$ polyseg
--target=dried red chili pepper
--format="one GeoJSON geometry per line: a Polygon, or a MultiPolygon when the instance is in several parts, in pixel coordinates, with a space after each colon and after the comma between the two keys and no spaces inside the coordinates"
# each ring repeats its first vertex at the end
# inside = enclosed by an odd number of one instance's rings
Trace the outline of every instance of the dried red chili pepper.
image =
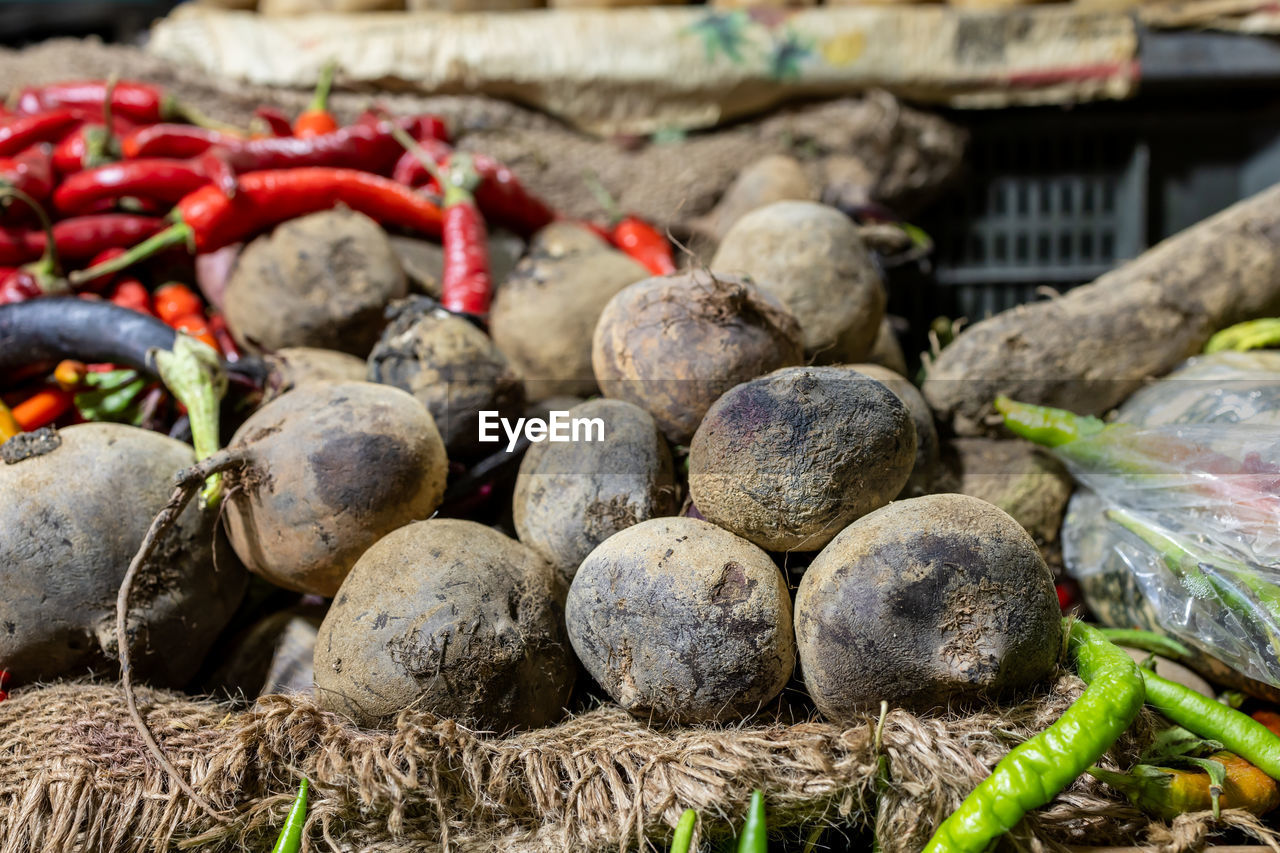
{"type": "Polygon", "coordinates": [[[18,116],[7,120],[0,124],[0,157],[13,156],[38,143],[59,141],[69,132],[81,123],[81,119],[74,111],[66,109],[57,109],[32,115],[18,116]]]}
{"type": "Polygon", "coordinates": [[[307,108],[295,119],[292,129],[295,136],[305,138],[336,131],[340,126],[328,108],[328,100],[337,63],[329,61],[322,69],[318,77],[313,98],[307,108]]]}
{"type": "Polygon", "coordinates": [[[301,168],[253,172],[242,176],[236,196],[229,198],[213,186],[202,187],[181,200],[170,215],[173,225],[136,246],[117,260],[72,274],[72,282],[123,269],[166,248],[185,244],[200,252],[208,252],[245,239],[281,222],[343,204],[384,224],[438,236],[443,213],[434,202],[386,178],[352,169],[301,168]]]}
{"type": "Polygon", "coordinates": [[[83,114],[100,115],[106,103],[112,111],[138,122],[151,124],[177,120],[204,127],[224,128],[230,126],[208,117],[196,109],[181,103],[157,87],[134,81],[118,80],[87,80],[66,82],[37,87],[29,87],[21,91],[16,102],[16,110],[22,114],[35,114],[58,108],[70,108],[83,114]]]}

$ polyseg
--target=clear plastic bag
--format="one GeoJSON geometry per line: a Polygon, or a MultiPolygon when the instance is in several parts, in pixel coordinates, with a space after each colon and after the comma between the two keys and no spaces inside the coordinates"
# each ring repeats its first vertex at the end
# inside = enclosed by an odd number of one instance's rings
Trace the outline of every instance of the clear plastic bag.
{"type": "Polygon", "coordinates": [[[1172,375],[1141,390],[1119,409],[1114,425],[1095,435],[1062,444],[1054,450],[1082,486],[1071,499],[1061,535],[1067,571],[1080,581],[1091,607],[1105,623],[1165,631],[1252,679],[1280,688],[1280,351],[1242,353],[1226,352],[1192,359],[1172,375]]]}

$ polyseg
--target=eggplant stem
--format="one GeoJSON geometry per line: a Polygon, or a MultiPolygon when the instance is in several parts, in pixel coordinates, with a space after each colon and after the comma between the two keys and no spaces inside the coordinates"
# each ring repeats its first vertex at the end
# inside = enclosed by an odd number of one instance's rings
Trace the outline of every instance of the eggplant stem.
{"type": "Polygon", "coordinates": [[[210,457],[178,473],[175,489],[168,502],[153,520],[137,552],[133,558],[121,582],[116,601],[116,638],[123,692],[131,719],[151,754],[179,788],[195,803],[219,823],[228,824],[230,820],[195,791],[169,760],[138,709],[132,678],[132,665],[127,626],[129,600],[136,577],[142,565],[148,562],[162,537],[178,519],[202,483],[214,474],[248,464],[248,455],[244,450],[227,450],[210,457]]]}
{"type": "MultiPolygon", "coordinates": [[[[227,374],[219,355],[206,344],[182,332],[178,332],[171,350],[155,349],[148,354],[164,384],[187,409],[191,426],[193,443],[198,461],[207,458],[218,452],[220,441],[219,418],[220,404],[228,385],[227,374]]],[[[202,493],[203,504],[207,507],[215,506],[220,494],[220,478],[214,473],[202,493]]]]}

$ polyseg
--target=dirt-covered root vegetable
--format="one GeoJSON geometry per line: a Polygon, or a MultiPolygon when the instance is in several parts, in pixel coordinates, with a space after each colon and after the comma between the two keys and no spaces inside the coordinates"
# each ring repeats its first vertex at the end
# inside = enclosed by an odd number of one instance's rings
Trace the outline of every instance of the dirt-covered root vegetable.
{"type": "Polygon", "coordinates": [[[598,399],[574,407],[562,416],[571,424],[581,422],[585,440],[559,443],[543,442],[532,444],[521,462],[513,499],[513,518],[520,540],[548,558],[567,580],[571,580],[581,561],[598,545],[618,531],[650,518],[675,514],[677,493],[671,454],[652,417],[642,409],[625,401],[598,399]],[[587,433],[596,420],[600,426],[599,436],[587,433]]]}
{"type": "Polygon", "coordinates": [[[805,572],[795,602],[795,627],[804,681],[818,709],[836,722],[879,707],[880,701],[920,709],[1018,690],[1042,680],[1054,670],[1062,646],[1061,617],[1052,579],[1031,538],[1014,519],[989,503],[965,495],[941,494],[895,502],[851,524],[822,551],[805,572]]]}
{"type": "Polygon", "coordinates": [[[592,361],[596,378],[605,396],[634,403],[649,411],[672,444],[687,443],[713,402],[732,386],[782,367],[801,364],[803,357],[798,324],[777,299],[743,280],[695,269],[668,276],[646,279],[627,288],[612,299],[603,311],[593,336],[592,361]]]}
{"type": "Polygon", "coordinates": [[[693,438],[689,458],[689,488],[693,502],[705,518],[765,548],[779,551],[820,549],[853,520],[895,499],[907,482],[915,463],[916,440],[910,412],[900,399],[884,385],[850,368],[836,367],[785,368],[733,388],[714,403],[693,438]]]}
{"type": "Polygon", "coordinates": [[[979,498],[995,505],[1009,514],[1025,528],[1050,559],[1049,550],[1057,554],[1059,533],[1074,485],[1070,476],[1059,462],[1043,449],[1024,441],[980,438],[957,438],[947,443],[943,450],[944,466],[950,479],[949,490],[979,498]]]}
{"type": "Polygon", "coordinates": [[[405,276],[386,235],[372,219],[353,211],[338,209],[291,220],[249,244],[240,255],[225,292],[225,312],[228,324],[240,343],[270,350],[303,346],[332,349],[364,357],[377,340],[384,323],[384,306],[408,292],[405,276]]]}
{"type": "Polygon", "coordinates": [[[649,276],[648,270],[628,256],[607,246],[598,236],[577,225],[561,221],[544,228],[532,241],[530,252],[496,290],[490,316],[490,328],[494,341],[526,383],[528,396],[535,400],[558,395],[586,396],[597,392],[591,361],[591,335],[606,304],[620,290],[649,276]]]}
{"type": "MultiPolygon", "coordinates": [[[[122,579],[152,519],[169,498],[175,473],[197,461],[191,447],[157,433],[115,423],[86,423],[51,433],[31,455],[5,454],[15,462],[0,465],[0,623],[0,664],[25,682],[81,675],[91,671],[115,674],[116,595],[122,579]]],[[[151,683],[178,687],[190,680],[242,597],[248,577],[223,541],[214,560],[216,513],[200,510],[194,501],[180,516],[157,557],[142,566],[135,585],[127,624],[135,672],[151,683]]],[[[25,433],[9,443],[29,440],[25,433]]]]}
{"type": "Polygon", "coordinates": [[[265,387],[270,396],[277,396],[305,384],[320,381],[364,381],[368,370],[366,362],[360,358],[340,351],[308,347],[289,347],[277,351],[264,359],[270,364],[270,374],[265,387]]]}
{"type": "Polygon", "coordinates": [[[1099,416],[1123,401],[1152,377],[1162,375],[1201,350],[1213,332],[1244,320],[1280,315],[1280,188],[1278,184],[1172,237],[1088,285],[1075,288],[1062,297],[1020,306],[966,328],[935,360],[921,389],[941,423],[950,423],[957,435],[995,434],[1000,420],[991,418],[997,396],[1099,416]]]}
{"type": "Polygon", "coordinates": [[[800,323],[806,352],[828,363],[863,360],[870,350],[883,320],[886,297],[881,278],[852,221],[838,210],[815,202],[783,201],[755,210],[738,221],[725,236],[710,265],[718,273],[743,276],[778,298],[800,323]]]}
{"type": "Polygon", "coordinates": [[[715,525],[693,518],[660,518],[643,522],[611,536],[590,554],[575,574],[566,605],[566,619],[573,648],[592,677],[624,708],[644,719],[685,723],[737,720],[752,713],[779,695],[794,669],[794,649],[789,592],[781,573],[765,552],[715,525]]]}
{"type": "Polygon", "coordinates": [[[479,442],[479,412],[495,411],[503,418],[518,417],[524,405],[524,387],[492,340],[471,321],[442,309],[432,299],[413,297],[395,304],[388,312],[391,321],[368,358],[368,379],[407,391],[429,410],[441,434],[450,457],[469,457],[487,448],[479,442]]]}
{"type": "Polygon", "coordinates": [[[887,315],[881,322],[875,339],[866,357],[866,362],[880,365],[906,377],[908,368],[904,352],[895,332],[891,319],[887,315]]]}
{"type": "Polygon", "coordinates": [[[228,472],[227,528],[236,553],[249,569],[281,587],[331,597],[360,555],[383,535],[410,522],[431,516],[442,499],[448,463],[438,430],[425,408],[409,394],[388,386],[364,382],[318,382],[305,385],[279,397],[254,412],[235,433],[228,452],[244,456],[245,466],[228,472]]]}
{"type": "Polygon", "coordinates": [[[916,497],[932,491],[931,485],[937,476],[940,459],[940,443],[932,411],[917,388],[904,376],[877,364],[854,364],[848,366],[884,385],[898,397],[907,408],[915,428],[916,440],[916,455],[911,474],[899,497],[916,497]]]}
{"type": "Polygon", "coordinates": [[[546,725],[560,718],[577,672],[564,632],[564,585],[555,570],[533,550],[489,528],[468,520],[438,519],[405,526],[380,540],[362,556],[341,588],[319,631],[315,659],[317,693],[323,707],[349,715],[360,725],[373,726],[406,707],[498,731],[546,725]]]}
{"type": "Polygon", "coordinates": [[[800,163],[792,157],[782,154],[771,154],[752,163],[741,171],[723,195],[714,209],[694,223],[696,229],[717,241],[722,240],[733,225],[746,215],[760,208],[776,202],[788,200],[812,200],[815,195],[814,187],[800,163]]]}

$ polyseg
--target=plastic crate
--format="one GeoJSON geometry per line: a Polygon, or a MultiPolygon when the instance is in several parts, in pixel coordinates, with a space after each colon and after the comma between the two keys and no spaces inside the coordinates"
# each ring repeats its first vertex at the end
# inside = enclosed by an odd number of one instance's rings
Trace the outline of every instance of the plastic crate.
{"type": "Polygon", "coordinates": [[[1091,281],[1162,239],[1280,180],[1280,100],[1255,92],[1208,96],[1170,96],[1073,109],[1027,109],[985,113],[952,113],[950,118],[968,127],[971,137],[965,172],[955,189],[939,200],[921,223],[935,239],[934,275],[926,290],[898,297],[897,311],[925,324],[938,314],[974,320],[1091,281]]]}

